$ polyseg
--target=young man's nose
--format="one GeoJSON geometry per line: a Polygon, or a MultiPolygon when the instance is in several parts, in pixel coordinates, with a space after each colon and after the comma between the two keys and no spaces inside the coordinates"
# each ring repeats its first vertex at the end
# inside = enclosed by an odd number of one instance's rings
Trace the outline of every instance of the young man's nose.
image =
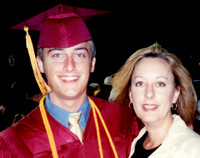
{"type": "Polygon", "coordinates": [[[74,70],[75,68],[75,60],[74,62],[73,57],[67,57],[64,62],[64,70],[70,72],[74,70]]]}

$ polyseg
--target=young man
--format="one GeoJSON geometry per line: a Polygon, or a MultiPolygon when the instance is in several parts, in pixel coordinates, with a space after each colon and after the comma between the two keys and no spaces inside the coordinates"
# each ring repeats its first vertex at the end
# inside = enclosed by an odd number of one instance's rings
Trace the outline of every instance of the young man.
{"type": "Polygon", "coordinates": [[[95,65],[96,61],[95,54],[95,48],[90,34],[83,20],[77,15],[73,13],[60,14],[47,17],[42,24],[38,45],[38,54],[37,61],[41,73],[44,73],[47,79],[47,83],[51,90],[43,98],[40,102],[40,105],[24,118],[11,127],[0,133],[0,152],[2,157],[77,157],[88,158],[101,157],[105,157],[109,158],[114,157],[128,157],[130,144],[138,132],[138,126],[128,107],[108,102],[104,100],[87,96],[87,86],[90,74],[95,70],[95,65]],[[79,123],[83,134],[78,134],[71,129],[70,118],[75,112],[79,112],[80,116],[79,123]]]}

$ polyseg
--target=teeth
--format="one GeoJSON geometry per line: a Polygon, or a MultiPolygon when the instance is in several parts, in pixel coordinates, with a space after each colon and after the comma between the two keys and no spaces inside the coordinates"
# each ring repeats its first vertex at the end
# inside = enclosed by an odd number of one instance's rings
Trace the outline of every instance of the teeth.
{"type": "Polygon", "coordinates": [[[61,77],[62,81],[63,80],[71,81],[77,79],[79,77],[73,76],[69,76],[71,77],[61,77]]]}
{"type": "Polygon", "coordinates": [[[143,107],[147,109],[153,109],[157,107],[156,105],[144,105],[143,107]]]}

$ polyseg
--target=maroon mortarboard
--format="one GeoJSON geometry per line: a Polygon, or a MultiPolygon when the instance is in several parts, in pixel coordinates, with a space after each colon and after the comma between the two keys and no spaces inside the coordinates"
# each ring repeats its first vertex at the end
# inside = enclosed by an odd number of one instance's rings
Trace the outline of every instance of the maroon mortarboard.
{"type": "Polygon", "coordinates": [[[68,13],[64,14],[61,14],[49,16],[42,24],[40,32],[40,35],[38,44],[38,48],[68,48],[82,42],[92,40],[92,38],[88,29],[83,20],[77,15],[73,13],[68,13]]]}
{"type": "Polygon", "coordinates": [[[24,29],[26,32],[26,41],[27,47],[31,62],[34,74],[39,87],[43,95],[49,92],[50,90],[40,73],[35,56],[34,50],[31,38],[28,32],[28,29],[32,30],[36,30],[40,31],[40,34],[38,44],[38,48],[43,48],[45,47],[50,48],[54,47],[55,48],[68,48],[75,45],[92,39],[89,31],[83,19],[86,20],[96,15],[101,14],[107,13],[109,11],[98,10],[94,9],[82,8],[74,7],[60,4],[29,19],[10,28],[13,29],[24,29]]]}
{"type": "Polygon", "coordinates": [[[94,9],[84,8],[76,7],[65,5],[60,4],[56,6],[47,10],[32,17],[10,28],[12,29],[16,29],[23,30],[24,28],[24,26],[28,26],[30,30],[37,30],[39,31],[41,27],[42,22],[48,17],[54,15],[66,13],[75,13],[80,16],[85,21],[89,19],[94,16],[110,12],[108,11],[94,9]]]}
{"type": "Polygon", "coordinates": [[[37,48],[48,47],[67,48],[84,41],[91,40],[92,38],[83,20],[87,20],[92,17],[101,14],[107,13],[108,11],[92,9],[75,7],[66,5],[58,4],[60,5],[58,5],[39,14],[16,25],[10,28],[13,29],[19,29],[23,30],[24,26],[28,26],[29,30],[36,30],[40,31],[40,35],[37,48]],[[71,14],[64,14],[66,13],[74,13],[80,16],[78,16],[71,14]]]}

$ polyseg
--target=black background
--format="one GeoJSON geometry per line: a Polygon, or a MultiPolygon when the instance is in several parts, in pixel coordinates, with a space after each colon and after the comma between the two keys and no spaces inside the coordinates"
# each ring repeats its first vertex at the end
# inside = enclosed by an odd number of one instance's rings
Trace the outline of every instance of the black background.
{"type": "MultiPolygon", "coordinates": [[[[26,98],[39,93],[39,90],[34,78],[29,59],[25,44],[25,32],[23,31],[8,29],[12,26],[25,20],[58,4],[63,4],[80,7],[87,8],[107,10],[111,12],[106,14],[94,17],[86,22],[93,37],[97,52],[97,60],[95,72],[92,74],[89,82],[97,82],[102,84],[105,77],[114,73],[118,70],[130,55],[138,49],[149,46],[154,43],[157,42],[165,48],[179,57],[192,76],[193,80],[200,80],[200,67],[199,36],[200,38],[199,9],[197,3],[191,1],[176,3],[165,1],[160,2],[152,1],[132,1],[126,2],[128,1],[90,0],[67,0],[63,1],[55,0],[30,0],[25,2],[17,1],[6,1],[1,8],[1,83],[1,103],[16,112],[21,112],[25,113],[29,112],[32,108],[26,98]],[[12,59],[14,59],[14,65],[12,65],[12,59]]],[[[37,31],[30,31],[34,46],[36,47],[39,34],[37,31]]]]}

